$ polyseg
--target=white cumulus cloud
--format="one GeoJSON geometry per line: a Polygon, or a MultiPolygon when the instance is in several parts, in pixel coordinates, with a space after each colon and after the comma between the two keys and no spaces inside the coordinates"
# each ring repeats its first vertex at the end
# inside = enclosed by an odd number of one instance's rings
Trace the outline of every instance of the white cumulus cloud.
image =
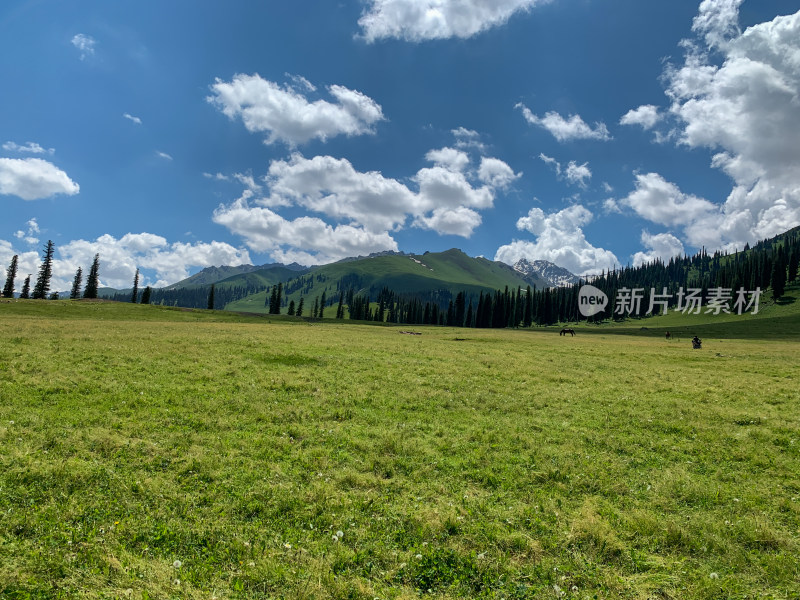
{"type": "MultiPolygon", "coordinates": [[[[251,260],[246,250],[235,248],[226,243],[218,242],[188,244],[180,242],[170,243],[163,237],[148,233],[129,233],[119,238],[106,234],[94,240],[74,240],[64,244],[56,244],[51,283],[51,291],[70,291],[77,268],[81,267],[85,277],[96,253],[100,255],[99,280],[101,287],[131,288],[137,266],[143,270],[141,284],[161,287],[188,277],[191,268],[212,266],[250,264],[251,260]],[[155,275],[155,279],[145,274],[145,270],[155,275]]],[[[35,281],[42,257],[36,251],[20,252],[15,250],[10,242],[0,239],[0,264],[8,264],[15,253],[19,255],[18,279],[15,287],[19,292],[26,274],[32,274],[31,286],[35,281]]]]}
{"type": "Polygon", "coordinates": [[[643,230],[641,236],[641,242],[648,251],[644,252],[638,252],[633,255],[633,266],[639,266],[657,259],[661,259],[665,264],[673,257],[684,255],[684,247],[681,241],[675,236],[669,233],[664,233],[652,235],[647,230],[643,230]]]}
{"type": "Polygon", "coordinates": [[[707,45],[712,48],[722,46],[730,39],[739,35],[740,31],[738,24],[738,9],[744,0],[702,0],[698,10],[698,15],[694,18],[692,30],[703,35],[707,45]]]}
{"type": "Polygon", "coordinates": [[[384,119],[380,105],[363,93],[338,85],[329,86],[328,91],[334,102],[320,99],[311,102],[301,91],[311,91],[307,85],[300,91],[288,85],[283,86],[256,75],[236,74],[229,83],[218,79],[211,87],[213,94],[207,99],[230,119],[240,118],[249,132],[267,134],[266,143],[271,144],[281,140],[291,146],[296,146],[314,139],[326,140],[337,135],[353,136],[374,133],[374,125],[384,119]]]}
{"type": "Polygon", "coordinates": [[[654,105],[642,105],[637,108],[629,110],[620,120],[620,124],[625,125],[638,125],[647,130],[651,129],[661,120],[663,115],[659,113],[659,108],[654,105]]]}
{"type": "Polygon", "coordinates": [[[14,195],[26,200],[32,200],[46,198],[59,194],[74,195],[79,192],[79,185],[70,179],[65,172],[49,162],[38,158],[16,159],[0,158],[0,195],[14,195]]]}
{"type": "Polygon", "coordinates": [[[738,10],[741,0],[703,0],[692,29],[703,38],[683,44],[689,49],[682,66],[669,66],[665,73],[666,93],[671,102],[670,113],[679,123],[679,142],[693,148],[704,147],[714,152],[712,166],[723,170],[733,181],[733,189],[711,220],[704,210],[686,228],[689,243],[705,242],[710,247],[741,247],[746,243],[772,236],[800,224],[800,143],[800,46],[800,12],[757,24],[741,31],[738,22],[738,10]]]}
{"type": "Polygon", "coordinates": [[[521,258],[532,260],[547,260],[578,275],[596,274],[603,270],[617,267],[620,263],[612,252],[592,245],[586,238],[582,228],[594,218],[590,210],[577,204],[555,212],[547,214],[539,208],[532,208],[527,215],[517,221],[517,229],[531,233],[535,236],[535,241],[525,240],[514,240],[509,244],[499,247],[494,258],[508,264],[513,264],[521,258]]]}
{"type": "Polygon", "coordinates": [[[268,253],[278,261],[290,256],[299,262],[315,264],[354,255],[397,249],[391,233],[409,226],[432,230],[441,235],[471,236],[483,220],[479,211],[492,207],[497,192],[508,187],[520,175],[500,159],[483,156],[477,169],[469,168],[472,162],[466,153],[456,148],[446,147],[429,151],[425,156],[433,165],[419,170],[404,183],[375,171],[360,172],[346,159],[329,156],[305,157],[296,152],[287,160],[276,160],[271,163],[262,188],[251,181],[239,180],[246,185],[242,196],[232,204],[219,206],[213,219],[244,238],[250,248],[268,253]],[[282,207],[298,208],[314,214],[289,220],[275,211],[282,207]],[[339,251],[335,243],[344,244],[339,251]]]}
{"type": "Polygon", "coordinates": [[[515,107],[520,109],[525,119],[529,124],[541,127],[548,131],[560,142],[582,139],[591,139],[604,141],[612,139],[606,126],[603,122],[596,122],[593,128],[578,115],[570,115],[567,119],[554,111],[547,112],[543,117],[539,117],[523,104],[519,103],[515,107]]]}
{"type": "Polygon", "coordinates": [[[252,206],[242,198],[229,205],[220,206],[214,213],[213,220],[243,238],[249,247],[256,251],[269,253],[278,262],[296,262],[306,265],[323,264],[351,256],[364,255],[374,252],[390,250],[397,251],[397,245],[387,231],[371,232],[362,227],[346,224],[332,226],[319,218],[306,216],[291,220],[286,219],[266,207],[252,206]]]}
{"type": "Polygon", "coordinates": [[[144,232],[139,234],[129,233],[119,238],[106,234],[94,240],[75,240],[63,245],[56,245],[57,258],[54,262],[54,281],[51,289],[68,289],[79,266],[87,273],[95,254],[100,254],[100,283],[102,287],[126,288],[131,287],[136,268],[151,270],[155,273],[156,281],[143,280],[143,284],[161,287],[188,277],[191,268],[198,267],[247,264],[251,263],[248,252],[225,243],[214,241],[208,243],[200,242],[191,244],[181,242],[169,243],[164,237],[144,232]]]}
{"type": "Polygon", "coordinates": [[[467,38],[492,27],[504,24],[510,17],[516,13],[528,10],[543,0],[369,0],[369,5],[359,20],[359,24],[362,28],[364,38],[369,42],[385,38],[395,38],[414,42],[455,37],[467,38]]]}
{"type": "Polygon", "coordinates": [[[480,180],[493,188],[500,189],[505,189],[517,178],[521,177],[522,173],[515,173],[511,167],[503,161],[495,158],[487,157],[482,157],[478,172],[478,176],[480,180]]]}
{"type": "Polygon", "coordinates": [[[660,175],[656,173],[649,173],[635,175],[635,190],[625,198],[620,201],[623,205],[630,207],[640,216],[655,223],[668,226],[687,226],[692,223],[718,213],[719,209],[717,205],[704,199],[684,193],[673,183],[667,181],[660,175]]]}

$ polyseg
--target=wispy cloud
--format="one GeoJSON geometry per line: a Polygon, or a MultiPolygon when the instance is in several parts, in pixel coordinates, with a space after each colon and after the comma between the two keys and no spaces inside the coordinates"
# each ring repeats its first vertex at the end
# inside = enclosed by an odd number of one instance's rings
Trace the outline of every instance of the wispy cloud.
{"type": "Polygon", "coordinates": [[[136,124],[142,124],[142,122],[141,118],[132,115],[128,113],[124,113],[123,116],[124,118],[129,120],[136,124]]]}
{"type": "Polygon", "coordinates": [[[173,157],[170,155],[162,151],[156,151],[156,155],[161,158],[165,160],[172,161],[173,157]]]}
{"type": "Polygon", "coordinates": [[[585,189],[587,185],[587,180],[591,179],[592,173],[587,162],[580,165],[575,161],[569,161],[566,169],[562,169],[561,163],[554,158],[541,153],[539,157],[544,163],[553,168],[560,179],[565,179],[570,183],[585,189]]]}
{"type": "Polygon", "coordinates": [[[612,139],[607,127],[603,122],[596,122],[593,127],[588,124],[578,115],[570,115],[567,119],[555,111],[547,112],[543,117],[539,117],[523,104],[519,103],[514,107],[520,109],[526,121],[531,124],[541,127],[547,130],[560,142],[582,139],[591,139],[605,141],[612,139]]]}
{"type": "Polygon", "coordinates": [[[90,36],[80,33],[74,36],[71,40],[71,42],[80,52],[80,59],[83,60],[88,56],[94,55],[95,52],[96,40],[90,36]]]}
{"type": "Polygon", "coordinates": [[[36,218],[32,218],[27,223],[27,232],[23,230],[19,230],[13,235],[18,239],[23,240],[30,245],[36,245],[41,240],[35,235],[41,232],[36,218]]]}
{"type": "Polygon", "coordinates": [[[4,150],[12,152],[39,154],[49,154],[51,155],[56,151],[52,148],[46,149],[37,143],[32,142],[28,142],[24,145],[17,144],[11,141],[7,141],[1,146],[4,150]]]}

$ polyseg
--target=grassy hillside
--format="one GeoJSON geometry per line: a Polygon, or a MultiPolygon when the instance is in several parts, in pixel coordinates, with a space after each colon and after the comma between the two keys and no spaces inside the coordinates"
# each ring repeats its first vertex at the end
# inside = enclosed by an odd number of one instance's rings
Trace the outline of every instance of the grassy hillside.
{"type": "Polygon", "coordinates": [[[795,340],[728,340],[725,352],[712,348],[695,351],[656,338],[619,335],[559,337],[555,330],[474,330],[416,327],[419,336],[400,335],[401,328],[251,319],[228,313],[106,303],[29,301],[0,304],[0,598],[395,598],[536,598],[792,598],[800,596],[797,563],[800,541],[800,494],[797,385],[800,344],[795,340]]]}
{"type": "Polygon", "coordinates": [[[237,274],[219,281],[215,284],[217,288],[232,287],[265,286],[277,285],[280,282],[285,282],[296,277],[298,272],[293,269],[285,267],[272,267],[268,269],[261,269],[251,272],[243,274],[237,274]]]}
{"type": "Polygon", "coordinates": [[[283,281],[296,276],[307,269],[302,267],[278,265],[257,266],[249,265],[208,267],[188,278],[166,287],[165,289],[204,287],[228,280],[236,280],[237,276],[249,274],[255,272],[259,272],[261,277],[270,281],[283,281]]]}
{"type": "MultiPolygon", "coordinates": [[[[481,258],[472,258],[455,248],[441,253],[426,253],[422,255],[391,255],[344,261],[323,266],[286,283],[290,293],[286,295],[287,300],[299,301],[301,295],[305,297],[307,303],[325,292],[329,299],[337,299],[339,283],[345,290],[352,286],[357,293],[369,293],[374,297],[384,286],[400,294],[425,294],[444,291],[454,296],[461,291],[477,296],[482,292],[493,292],[497,289],[525,287],[530,283],[508,265],[481,258]]],[[[262,292],[226,305],[226,310],[265,312],[266,292],[262,292]]],[[[544,287],[544,282],[539,281],[540,287],[544,287]]]]}

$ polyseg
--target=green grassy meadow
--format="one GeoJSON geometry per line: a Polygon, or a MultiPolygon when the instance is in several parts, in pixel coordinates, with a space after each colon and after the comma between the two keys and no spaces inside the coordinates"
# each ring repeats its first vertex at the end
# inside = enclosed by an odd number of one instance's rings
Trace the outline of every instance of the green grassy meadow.
{"type": "MultiPolygon", "coordinates": [[[[507,598],[643,598],[800,598],[800,395],[798,391],[800,341],[791,335],[771,336],[766,323],[734,336],[705,324],[703,350],[692,351],[688,339],[665,342],[655,319],[623,328],[588,327],[565,339],[556,329],[485,330],[400,326],[379,327],[332,320],[316,323],[103,302],[21,301],[0,304],[0,598],[243,598],[507,598]]],[[[782,331],[796,331],[798,318],[791,313],[782,331]]]]}

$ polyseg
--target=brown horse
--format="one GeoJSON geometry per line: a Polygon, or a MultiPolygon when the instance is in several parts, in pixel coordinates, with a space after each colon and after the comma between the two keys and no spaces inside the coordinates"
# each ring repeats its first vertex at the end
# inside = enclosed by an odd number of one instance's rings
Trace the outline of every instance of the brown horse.
{"type": "Polygon", "coordinates": [[[575,333],[574,329],[570,328],[563,328],[560,332],[559,336],[566,336],[567,334],[571,334],[574,338],[575,333]]]}
{"type": "Polygon", "coordinates": [[[672,335],[668,330],[666,333],[666,340],[670,340],[672,339],[672,335]]]}

